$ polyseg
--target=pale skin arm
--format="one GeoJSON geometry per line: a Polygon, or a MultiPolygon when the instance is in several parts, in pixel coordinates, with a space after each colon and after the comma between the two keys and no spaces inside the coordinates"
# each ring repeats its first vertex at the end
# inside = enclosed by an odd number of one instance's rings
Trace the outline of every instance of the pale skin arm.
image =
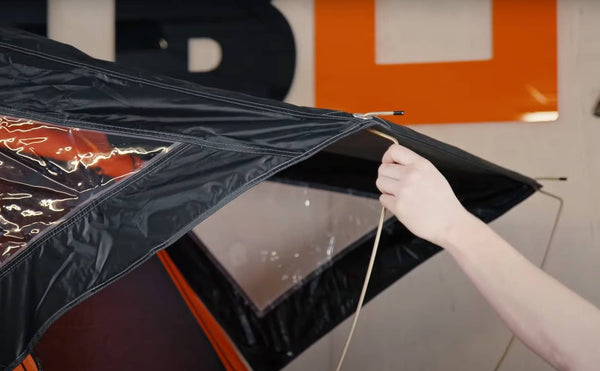
{"type": "Polygon", "coordinates": [[[558,370],[600,370],[600,310],[531,263],[485,224],[466,211],[457,199],[446,179],[430,162],[404,147],[393,144],[384,155],[376,185],[382,193],[380,201],[389,210],[413,233],[446,249],[514,334],[531,349],[558,370]]]}

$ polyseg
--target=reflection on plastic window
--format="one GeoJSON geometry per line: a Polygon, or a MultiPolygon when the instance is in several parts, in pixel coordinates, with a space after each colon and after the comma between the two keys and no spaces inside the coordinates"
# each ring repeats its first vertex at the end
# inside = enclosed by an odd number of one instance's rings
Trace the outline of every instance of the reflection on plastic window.
{"type": "Polygon", "coordinates": [[[169,144],[122,136],[109,135],[99,132],[63,127],[24,119],[0,116],[0,267],[25,248],[30,241],[50,227],[59,223],[67,214],[83,204],[93,196],[137,171],[146,163],[157,155],[167,151],[169,144]]]}
{"type": "Polygon", "coordinates": [[[263,182],[224,207],[195,228],[194,232],[237,284],[260,311],[264,311],[276,300],[299,284],[310,274],[328,262],[350,245],[376,228],[379,219],[380,207],[378,200],[341,193],[310,188],[270,182],[263,182]]]}

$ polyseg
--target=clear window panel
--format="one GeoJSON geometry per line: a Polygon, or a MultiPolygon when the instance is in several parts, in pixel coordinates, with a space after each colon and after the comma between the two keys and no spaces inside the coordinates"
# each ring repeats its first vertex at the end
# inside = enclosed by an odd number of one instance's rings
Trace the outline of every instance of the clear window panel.
{"type": "Polygon", "coordinates": [[[125,136],[111,135],[101,132],[70,128],[14,117],[0,116],[0,267],[26,248],[32,240],[60,222],[69,214],[92,198],[136,172],[156,156],[166,153],[170,144],[125,136]]]}
{"type": "Polygon", "coordinates": [[[193,232],[202,242],[213,256],[253,303],[260,312],[267,310],[272,303],[301,283],[307,276],[330,261],[347,247],[377,227],[381,206],[378,200],[337,192],[273,182],[263,182],[222,208],[195,228],[193,232]]]}

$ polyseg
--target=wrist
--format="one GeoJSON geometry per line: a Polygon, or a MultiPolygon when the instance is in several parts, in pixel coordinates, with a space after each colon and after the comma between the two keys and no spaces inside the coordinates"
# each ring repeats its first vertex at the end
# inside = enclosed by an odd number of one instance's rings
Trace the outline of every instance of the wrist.
{"type": "Polygon", "coordinates": [[[451,220],[452,221],[441,234],[436,243],[440,246],[452,253],[453,252],[465,244],[465,241],[475,238],[484,230],[487,228],[487,225],[479,219],[465,210],[459,215],[451,220]]]}

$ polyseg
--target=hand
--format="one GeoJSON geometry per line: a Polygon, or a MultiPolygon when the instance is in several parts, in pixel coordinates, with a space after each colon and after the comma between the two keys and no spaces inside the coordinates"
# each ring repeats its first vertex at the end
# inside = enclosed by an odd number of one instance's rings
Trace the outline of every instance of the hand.
{"type": "Polygon", "coordinates": [[[382,193],[380,200],[383,206],[393,213],[409,230],[417,236],[439,245],[443,244],[454,226],[473,218],[459,202],[446,179],[429,161],[410,150],[399,145],[392,145],[383,156],[376,185],[382,193]]]}

